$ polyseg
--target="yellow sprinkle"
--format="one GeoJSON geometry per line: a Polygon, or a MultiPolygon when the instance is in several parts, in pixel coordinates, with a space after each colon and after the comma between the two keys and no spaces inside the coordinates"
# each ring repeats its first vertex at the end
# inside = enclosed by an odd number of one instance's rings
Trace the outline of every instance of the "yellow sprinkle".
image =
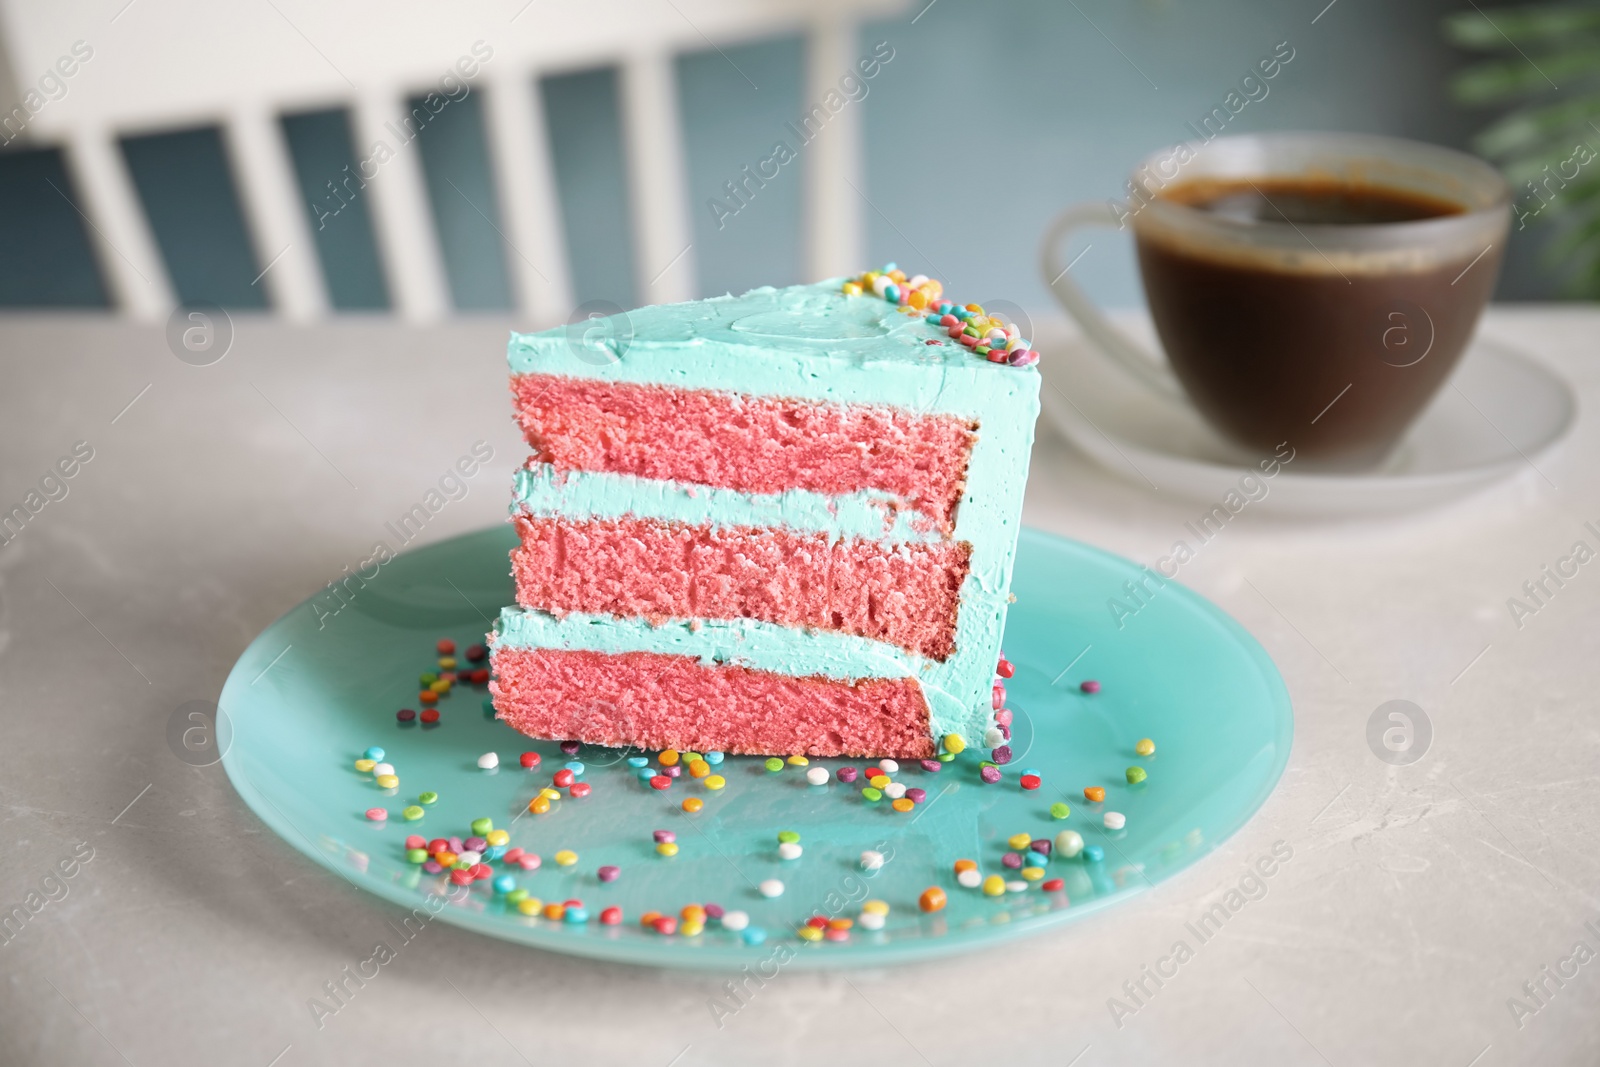
{"type": "Polygon", "coordinates": [[[559,790],[551,787],[545,787],[540,791],[540,796],[547,800],[552,801],[562,799],[562,795],[559,790]]]}
{"type": "Polygon", "coordinates": [[[685,936],[695,936],[701,934],[704,930],[704,923],[700,921],[685,921],[679,927],[679,934],[685,936]]]}
{"type": "Polygon", "coordinates": [[[502,846],[508,844],[510,835],[506,830],[500,829],[490,831],[485,836],[486,843],[492,846],[502,846]]]}
{"type": "Polygon", "coordinates": [[[675,856],[679,850],[679,846],[674,842],[661,842],[656,845],[656,850],[660,855],[668,857],[675,856]]]}
{"type": "Polygon", "coordinates": [[[863,291],[860,284],[855,282],[846,282],[842,288],[846,296],[861,296],[863,291]]]}
{"type": "Polygon", "coordinates": [[[454,669],[457,665],[457,661],[453,656],[439,657],[438,664],[441,669],[448,670],[454,669]]]}
{"type": "Polygon", "coordinates": [[[1046,872],[1042,867],[1025,867],[1020,872],[1023,879],[1031,882],[1038,881],[1043,878],[1046,872]]]}
{"type": "Polygon", "coordinates": [[[1005,893],[1005,881],[1001,876],[992,874],[984,879],[982,886],[983,894],[990,896],[999,896],[1005,893]]]}
{"type": "Polygon", "coordinates": [[[537,915],[541,912],[544,905],[542,901],[538,898],[530,896],[522,899],[518,902],[517,907],[522,914],[532,916],[537,915]]]}
{"type": "Polygon", "coordinates": [[[376,765],[376,761],[371,759],[358,759],[354,765],[355,769],[359,772],[368,773],[372,771],[376,765]]]}
{"type": "Polygon", "coordinates": [[[797,935],[803,940],[810,942],[816,942],[822,940],[824,935],[822,930],[816,927],[808,925],[804,925],[797,930],[797,935]]]}
{"type": "Polygon", "coordinates": [[[886,915],[890,912],[890,907],[885,901],[874,899],[865,901],[862,905],[862,911],[866,913],[880,915],[886,915]]]}
{"type": "Polygon", "coordinates": [[[578,859],[578,855],[574,852],[570,850],[559,850],[554,855],[553,860],[560,866],[566,867],[574,865],[578,859]]]}
{"type": "Polygon", "coordinates": [[[878,789],[882,789],[890,784],[890,780],[887,776],[879,774],[874,776],[869,779],[869,785],[878,789]]]}
{"type": "Polygon", "coordinates": [[[1030,835],[1026,833],[1019,833],[1008,838],[1007,843],[1009,847],[1015,850],[1026,849],[1030,844],[1032,839],[1030,835]]]}
{"type": "Polygon", "coordinates": [[[797,754],[789,756],[786,762],[792,766],[807,766],[810,762],[805,756],[797,754]]]}
{"type": "Polygon", "coordinates": [[[377,785],[383,788],[388,789],[397,787],[399,783],[399,778],[395,775],[379,775],[376,779],[377,785]]]}
{"type": "Polygon", "coordinates": [[[451,687],[451,681],[440,679],[430,684],[429,689],[436,693],[444,693],[449,691],[451,687]]]}
{"type": "Polygon", "coordinates": [[[1146,738],[1138,741],[1135,746],[1135,752],[1141,756],[1149,756],[1155,753],[1155,745],[1152,739],[1146,738]]]}
{"type": "Polygon", "coordinates": [[[707,788],[713,790],[720,790],[727,784],[724,776],[712,774],[704,779],[704,783],[707,788]]]}
{"type": "Polygon", "coordinates": [[[952,754],[958,754],[962,752],[966,746],[964,738],[960,734],[954,733],[944,735],[943,742],[943,746],[946,751],[952,754]]]}

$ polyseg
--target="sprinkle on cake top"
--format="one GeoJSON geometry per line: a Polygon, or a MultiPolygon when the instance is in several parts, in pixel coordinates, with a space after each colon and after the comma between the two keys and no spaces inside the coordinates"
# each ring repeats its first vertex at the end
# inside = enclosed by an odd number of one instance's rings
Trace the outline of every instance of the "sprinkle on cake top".
{"type": "Polygon", "coordinates": [[[1022,336],[1017,325],[986,315],[984,308],[977,304],[958,305],[942,300],[943,283],[920,274],[908,277],[892,262],[880,270],[867,272],[844,282],[842,289],[846,296],[855,297],[871,294],[899,307],[903,313],[910,315],[926,312],[925,322],[946,332],[947,336],[992,362],[1021,367],[1036,364],[1040,356],[1022,336]]]}

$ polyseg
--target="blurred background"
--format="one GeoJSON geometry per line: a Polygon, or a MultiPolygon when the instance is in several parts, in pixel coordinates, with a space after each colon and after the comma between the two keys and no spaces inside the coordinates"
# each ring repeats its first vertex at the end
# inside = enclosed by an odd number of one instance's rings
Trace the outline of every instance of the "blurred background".
{"type": "MultiPolygon", "coordinates": [[[[1225,114],[1228,133],[1300,128],[1378,132],[1463,147],[1519,98],[1565,100],[1558,82],[1595,76],[1527,61],[1526,80],[1472,81],[1472,66],[1528,27],[1499,7],[1500,24],[1468,0],[1208,0],[886,0],[862,3],[510,0],[439,5],[240,0],[219,6],[177,0],[0,3],[0,137],[0,305],[11,308],[103,309],[159,322],[176,302],[285,313],[294,318],[396,312],[418,320],[491,311],[559,322],[582,302],[638,303],[718,294],[899,260],[980,301],[1004,297],[1033,310],[1053,307],[1035,268],[1038,235],[1055,212],[1072,201],[1120,196],[1129,167],[1154,148],[1191,137],[1205,115],[1225,114]],[[1292,56],[1237,114],[1225,102],[1262,58],[1292,56]],[[376,141],[388,139],[393,158],[373,159],[376,141]]],[[[1572,274],[1543,251],[1563,229],[1546,219],[1515,233],[1497,299],[1544,301],[1571,291],[1572,274]]],[[[1142,302],[1127,235],[1090,234],[1075,273],[1093,296],[1114,307],[1142,302]]]]}

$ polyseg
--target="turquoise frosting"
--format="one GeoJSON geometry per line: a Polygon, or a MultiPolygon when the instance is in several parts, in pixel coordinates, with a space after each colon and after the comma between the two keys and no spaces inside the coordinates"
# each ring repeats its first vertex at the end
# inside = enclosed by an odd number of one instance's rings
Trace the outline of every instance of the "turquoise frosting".
{"type": "MultiPolygon", "coordinates": [[[[1004,623],[1040,385],[1037,368],[991,363],[946,339],[944,331],[871,296],[845,297],[839,280],[643,309],[535,334],[512,334],[507,356],[512,372],[734,392],[837,403],[886,405],[924,414],[954,414],[979,424],[953,534],[973,547],[971,570],[961,589],[954,654],[941,664],[868,639],[749,622],[683,624],[569,615],[562,619],[510,608],[501,620],[501,640],[508,645],[661,651],[652,642],[668,640],[673,651],[765,669],[841,677],[916,676],[927,695],[934,734],[958,733],[977,746],[992,719],[989,693],[1004,623]]],[[[886,527],[881,493],[830,497],[799,491],[767,496],[581,472],[558,479],[539,469],[518,472],[515,506],[549,514],[647,517],[732,524],[756,523],[894,540],[926,539],[905,513],[886,527]]]]}

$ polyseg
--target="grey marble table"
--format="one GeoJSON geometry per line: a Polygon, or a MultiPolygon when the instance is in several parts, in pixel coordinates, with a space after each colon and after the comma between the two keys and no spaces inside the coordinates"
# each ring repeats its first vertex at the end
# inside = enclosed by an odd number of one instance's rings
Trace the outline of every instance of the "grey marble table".
{"type": "MultiPolygon", "coordinates": [[[[1585,567],[1519,628],[1505,603],[1600,521],[1600,429],[1586,413],[1562,454],[1485,493],[1433,512],[1378,521],[1315,525],[1244,515],[1183,571],[1183,580],[1239,618],[1279,662],[1294,700],[1297,735],[1286,776],[1259,816],[1209,858],[1123,907],[1033,941],[943,962],[851,974],[781,973],[728,1017],[722,977],[597,964],[548,955],[434,923],[331,1017],[316,1018],[307,1003],[391,934],[395,910],[303,858],[246,810],[218,766],[190,767],[168,745],[173,709],[215,696],[238,653],[273,618],[364,558],[383,530],[479,440],[495,457],[425,528],[429,541],[501,521],[508,473],[521,458],[498,357],[508,323],[480,320],[421,330],[360,318],[306,329],[241,318],[227,357],[207,367],[175,359],[161,331],[94,319],[13,316],[0,321],[0,511],[40,490],[43,506],[0,550],[0,907],[27,913],[0,934],[0,1064],[624,1063],[643,1065],[820,1062],[1077,1064],[1594,1064],[1600,1056],[1600,716],[1600,566],[1585,567]],[[1391,698],[1416,702],[1433,726],[1427,755],[1403,768],[1376,759],[1365,734],[1372,711],[1391,698]],[[1259,894],[1180,964],[1162,962],[1195,921],[1276,848],[1284,860],[1259,894]]],[[[1159,557],[1194,510],[1106,476],[1041,425],[1025,521],[1146,561],[1159,557]]],[[[1484,330],[1547,361],[1575,382],[1585,408],[1600,402],[1600,309],[1494,309],[1484,330]]]]}

